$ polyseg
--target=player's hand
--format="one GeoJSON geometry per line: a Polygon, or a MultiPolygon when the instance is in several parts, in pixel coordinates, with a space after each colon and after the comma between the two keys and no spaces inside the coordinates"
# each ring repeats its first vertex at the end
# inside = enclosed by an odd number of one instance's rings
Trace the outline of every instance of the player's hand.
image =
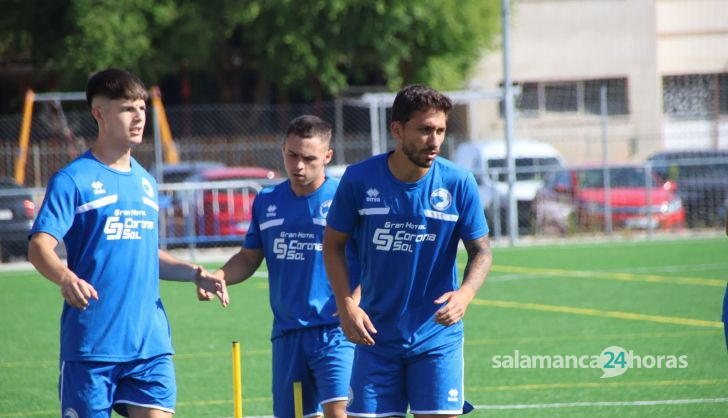
{"type": "Polygon", "coordinates": [[[98,294],[94,287],[83,279],[81,279],[74,275],[68,277],[61,282],[60,289],[62,295],[68,304],[75,308],[84,309],[84,310],[88,307],[90,299],[99,300],[98,294]]]}
{"type": "Polygon", "coordinates": [[[445,304],[436,312],[434,322],[447,326],[453,325],[459,321],[464,317],[467,307],[474,297],[474,293],[469,288],[464,286],[455,291],[447,292],[434,301],[435,304],[445,304]]]}
{"type": "Polygon", "coordinates": [[[365,311],[358,306],[358,302],[349,297],[345,299],[344,306],[339,311],[340,321],[342,329],[348,340],[356,344],[371,345],[376,344],[371,334],[376,334],[377,331],[365,311]]]}
{"type": "Polygon", "coordinates": [[[199,287],[196,287],[196,291],[197,295],[199,301],[209,301],[213,300],[216,296],[212,293],[207,291],[206,290],[199,287]]]}
{"type": "MultiPolygon", "coordinates": [[[[214,276],[200,266],[196,266],[195,283],[197,287],[211,294],[216,295],[224,307],[228,306],[229,302],[229,296],[227,290],[226,282],[222,279],[214,276]]],[[[198,299],[199,297],[199,291],[198,293],[198,299]]]]}

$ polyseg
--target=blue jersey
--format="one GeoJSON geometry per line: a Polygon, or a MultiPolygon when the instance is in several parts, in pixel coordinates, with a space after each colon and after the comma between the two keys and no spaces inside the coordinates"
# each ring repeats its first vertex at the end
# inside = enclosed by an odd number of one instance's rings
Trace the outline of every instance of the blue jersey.
{"type": "Polygon", "coordinates": [[[361,263],[362,306],[379,332],[374,337],[378,346],[384,349],[420,351],[440,346],[454,338],[462,338],[462,322],[448,327],[434,323],[435,312],[441,307],[433,302],[443,294],[459,287],[455,262],[459,240],[473,240],[488,234],[488,228],[473,175],[445,159],[437,158],[424,177],[413,183],[402,183],[392,175],[387,164],[388,154],[382,154],[349,167],[343,176],[329,213],[328,224],[336,230],[356,236],[359,256],[361,263]]]}
{"type": "Polygon", "coordinates": [[[339,181],[328,177],[320,188],[308,195],[297,197],[291,190],[290,179],[274,187],[263,189],[254,200],[251,224],[245,238],[244,247],[251,249],[262,249],[267,264],[269,280],[269,298],[274,317],[272,338],[278,337],[286,331],[315,326],[338,324],[338,318],[332,315],[336,312],[335,299],[326,274],[322,253],[323,234],[329,209],[339,181]]]}
{"type": "Polygon", "coordinates": [[[81,310],[64,303],[61,321],[61,361],[98,361],[121,362],[152,357],[173,352],[168,321],[159,295],[158,222],[157,190],[155,180],[132,158],[130,172],[117,171],[100,162],[88,151],[53,176],[47,189],[45,199],[30,234],[43,232],[65,242],[68,266],[77,276],[91,284],[98,293],[99,301],[91,299],[87,309],[81,310]]]}

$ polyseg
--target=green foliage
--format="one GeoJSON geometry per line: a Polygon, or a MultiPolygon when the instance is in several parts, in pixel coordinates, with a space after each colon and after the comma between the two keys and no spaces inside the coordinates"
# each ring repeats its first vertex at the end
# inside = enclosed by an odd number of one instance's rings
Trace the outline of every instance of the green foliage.
{"type": "Polygon", "coordinates": [[[353,84],[387,84],[393,90],[407,83],[421,82],[445,89],[459,88],[499,28],[499,2],[495,0],[424,1],[404,0],[205,0],[63,0],[53,1],[11,1],[10,12],[0,19],[0,62],[17,58],[19,51],[29,51],[36,69],[57,79],[63,88],[79,88],[78,83],[94,70],[109,66],[127,68],[138,73],[151,85],[164,77],[185,74],[205,74],[217,81],[224,100],[238,100],[242,88],[264,89],[274,87],[280,98],[299,97],[314,100],[335,95],[353,84]]]}

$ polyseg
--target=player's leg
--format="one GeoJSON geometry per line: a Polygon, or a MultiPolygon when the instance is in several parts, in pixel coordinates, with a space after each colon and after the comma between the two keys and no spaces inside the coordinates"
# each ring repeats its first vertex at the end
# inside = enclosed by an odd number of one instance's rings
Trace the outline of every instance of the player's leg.
{"type": "Polygon", "coordinates": [[[289,332],[282,336],[274,338],[272,342],[272,377],[273,411],[275,417],[295,417],[293,383],[297,381],[301,382],[303,407],[303,417],[312,417],[322,415],[322,409],[316,400],[314,376],[309,372],[305,356],[305,347],[303,343],[305,330],[289,332]]]}
{"type": "Polygon", "coordinates": [[[349,404],[347,408],[347,415],[354,417],[406,417],[407,405],[405,385],[405,372],[404,365],[400,357],[395,353],[385,352],[378,346],[369,347],[365,346],[357,346],[355,352],[350,385],[349,404]]]}
{"type": "Polygon", "coordinates": [[[326,326],[313,329],[307,334],[305,343],[311,353],[308,357],[308,365],[315,377],[317,398],[321,404],[326,418],[345,418],[351,370],[354,354],[354,345],[346,339],[340,327],[336,326],[326,326]]]}
{"type": "Polygon", "coordinates": [[[410,411],[416,418],[433,418],[454,417],[462,414],[464,400],[463,385],[464,368],[462,339],[458,339],[450,343],[407,360],[407,395],[410,406],[410,411]]]}
{"type": "Polygon", "coordinates": [[[148,359],[138,360],[124,363],[116,378],[117,389],[114,395],[114,409],[118,414],[132,418],[169,418],[175,413],[176,396],[177,392],[175,371],[171,355],[161,355],[148,359]]]}
{"type": "Polygon", "coordinates": [[[61,416],[75,418],[81,417],[98,418],[110,418],[114,392],[115,388],[112,376],[115,363],[89,362],[65,362],[61,363],[59,379],[59,394],[61,406],[61,416]]]}
{"type": "Polygon", "coordinates": [[[138,406],[130,405],[125,405],[130,418],[172,418],[174,414],[168,411],[164,411],[157,409],[147,408],[138,406]]]}

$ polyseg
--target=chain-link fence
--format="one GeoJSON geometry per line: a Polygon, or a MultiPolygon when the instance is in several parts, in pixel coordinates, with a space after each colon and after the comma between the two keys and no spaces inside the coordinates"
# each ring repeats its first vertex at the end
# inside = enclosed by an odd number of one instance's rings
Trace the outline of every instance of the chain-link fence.
{"type": "MultiPolygon", "coordinates": [[[[728,143],[728,124],[722,112],[724,94],[709,94],[715,106],[694,114],[689,109],[707,106],[704,92],[688,80],[669,80],[666,84],[665,110],[660,131],[635,136],[628,102],[620,92],[597,95],[597,87],[585,82],[573,90],[537,85],[535,93],[525,86],[517,103],[516,138],[532,138],[551,145],[560,156],[555,165],[527,152],[514,156],[519,235],[531,237],[577,236],[642,231],[648,235],[680,230],[715,230],[722,228],[728,189],[728,152],[716,151],[728,143]],[[618,180],[620,172],[604,171],[604,160],[612,164],[631,163],[633,178],[640,177],[641,188],[622,188],[618,180]],[[588,184],[602,187],[583,187],[581,176],[587,176],[588,184]],[[684,149],[701,149],[699,153],[685,153],[684,149]]],[[[173,106],[165,109],[180,159],[184,162],[203,162],[226,167],[259,166],[284,175],[280,147],[289,120],[301,114],[316,114],[334,125],[334,164],[346,165],[395,147],[388,133],[389,103],[388,98],[375,104],[356,98],[311,104],[267,106],[256,105],[173,106]]],[[[86,149],[98,132],[94,122],[86,109],[49,103],[38,107],[31,122],[31,145],[25,172],[27,190],[3,186],[0,211],[0,241],[3,258],[25,255],[27,229],[50,176],[86,149]]],[[[225,232],[223,223],[228,221],[244,225],[250,200],[256,188],[244,183],[223,186],[204,183],[187,184],[198,171],[195,167],[160,188],[160,231],[163,245],[195,247],[239,244],[243,231],[225,232]]],[[[490,153],[477,165],[460,164],[473,171],[478,180],[483,204],[496,240],[508,236],[508,179],[504,157],[490,153]]],[[[500,127],[499,101],[493,97],[458,100],[448,122],[448,137],[441,154],[457,161],[457,149],[474,137],[480,126],[500,127]]],[[[0,116],[0,177],[14,177],[21,116],[0,116]]],[[[133,151],[134,158],[150,170],[155,160],[152,122],[148,120],[143,143],[133,151]]],[[[697,83],[715,87],[726,83],[697,83]]]]}

